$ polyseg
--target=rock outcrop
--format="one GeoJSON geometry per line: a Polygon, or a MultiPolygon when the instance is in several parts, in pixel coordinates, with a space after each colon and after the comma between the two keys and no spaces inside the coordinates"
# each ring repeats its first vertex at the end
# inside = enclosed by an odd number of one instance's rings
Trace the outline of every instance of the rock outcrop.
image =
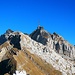
{"type": "Polygon", "coordinates": [[[69,57],[72,61],[73,60],[75,59],[75,47],[72,45],[61,36],[58,34],[54,32],[55,33],[51,34],[44,29],[44,28],[40,26],[38,27],[37,28],[34,32],[33,31],[30,35],[30,37],[34,40],[44,45],[47,45],[53,49],[57,52],[64,57],[65,56],[69,57]]]}
{"type": "Polygon", "coordinates": [[[36,42],[33,40],[28,36],[21,33],[20,32],[21,38],[22,39],[20,43],[21,45],[21,49],[25,48],[24,47],[28,49],[32,54],[36,54],[37,55],[48,63],[50,63],[53,67],[62,72],[63,75],[71,75],[75,73],[75,67],[74,67],[72,62],[70,62],[67,58],[67,60],[63,58],[50,47],[49,48],[50,44],[49,46],[50,43],[46,45],[44,45],[40,43],[36,42]]]}
{"type": "Polygon", "coordinates": [[[38,26],[40,27],[36,27],[38,28],[33,32],[30,34],[30,37],[34,40],[38,42],[44,44],[42,45],[46,45],[49,37],[50,38],[51,38],[50,34],[45,30],[43,29],[45,28],[38,26]]]}

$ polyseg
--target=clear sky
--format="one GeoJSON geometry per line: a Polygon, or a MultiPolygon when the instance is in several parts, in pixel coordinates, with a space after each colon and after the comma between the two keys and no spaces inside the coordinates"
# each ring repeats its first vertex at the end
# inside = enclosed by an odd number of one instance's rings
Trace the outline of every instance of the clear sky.
{"type": "Polygon", "coordinates": [[[27,33],[30,33],[36,29],[38,25],[38,21],[40,20],[40,25],[44,27],[45,29],[51,33],[55,32],[61,35],[62,36],[72,44],[74,45],[75,43],[75,0],[0,0],[0,35],[4,33],[7,29],[11,29],[17,31],[17,30],[20,31],[27,33]]]}

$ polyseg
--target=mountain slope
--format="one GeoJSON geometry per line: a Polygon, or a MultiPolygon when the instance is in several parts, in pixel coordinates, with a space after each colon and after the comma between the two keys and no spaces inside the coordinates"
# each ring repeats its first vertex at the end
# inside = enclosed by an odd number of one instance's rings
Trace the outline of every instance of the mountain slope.
{"type": "Polygon", "coordinates": [[[21,38],[23,40],[20,41],[21,47],[22,50],[24,47],[28,49],[32,54],[36,54],[37,55],[47,62],[51,64],[52,66],[58,70],[60,70],[63,74],[64,75],[70,74],[70,75],[75,72],[72,70],[75,69],[72,63],[71,61],[70,63],[70,61],[63,58],[58,54],[50,47],[49,48],[49,44],[47,45],[43,45],[37,42],[36,42],[29,37],[30,36],[24,35],[21,33],[20,32],[21,38]]]}
{"type": "MultiPolygon", "coordinates": [[[[5,47],[2,48],[2,51],[6,53],[1,55],[3,55],[1,60],[0,65],[2,66],[5,65],[6,64],[6,65],[5,67],[6,67],[8,68],[6,68],[5,69],[5,72],[3,72],[3,68],[1,67],[0,68],[1,73],[0,74],[3,75],[7,73],[7,72],[10,74],[8,75],[13,75],[11,74],[15,72],[12,72],[18,70],[18,71],[25,70],[28,74],[33,75],[39,75],[37,74],[42,75],[62,75],[60,71],[55,70],[51,65],[44,61],[42,59],[35,55],[30,53],[29,51],[25,49],[26,50],[22,50],[22,51],[15,48],[10,48],[12,49],[8,50],[6,44],[7,44],[9,43],[4,43],[5,47]],[[15,64],[13,65],[16,65],[11,68],[8,67],[6,66],[10,65],[9,64],[9,60],[11,65],[12,64],[14,63],[15,60],[15,64]],[[6,61],[8,62],[7,63],[8,64],[4,63],[2,62],[6,61]],[[10,69],[15,68],[12,70],[10,69]],[[9,71],[7,70],[8,69],[9,69],[9,71]],[[14,61],[13,60],[14,58],[14,61]]],[[[9,48],[9,45],[8,46],[9,48]]]]}
{"type": "Polygon", "coordinates": [[[14,57],[17,61],[18,63],[19,61],[18,65],[18,69],[23,69],[26,70],[27,73],[31,75],[61,75],[61,72],[60,72],[56,70],[49,64],[45,62],[38,57],[37,57],[34,55],[33,55],[27,51],[25,49],[25,55],[21,50],[18,54],[18,56],[14,56],[14,57]],[[24,56],[25,56],[25,57],[24,58],[24,56]],[[21,60],[22,60],[22,61],[21,62],[21,60]],[[23,68],[21,68],[21,67],[22,67],[23,68]]]}
{"type": "MultiPolygon", "coordinates": [[[[31,75],[38,75],[36,74],[43,75],[73,75],[75,72],[74,61],[75,55],[73,54],[75,54],[74,50],[75,52],[74,46],[73,46],[67,42],[64,38],[59,35],[55,33],[51,34],[45,30],[43,29],[45,28],[39,27],[38,26],[37,30],[35,30],[32,34],[28,35],[24,34],[21,32],[10,32],[9,31],[8,36],[6,32],[4,35],[7,35],[7,41],[6,39],[5,43],[1,44],[0,47],[0,63],[5,62],[3,61],[8,60],[10,61],[7,61],[7,65],[5,66],[6,68],[9,64],[8,62],[11,61],[10,63],[13,65],[14,64],[15,66],[16,67],[12,70],[10,70],[14,67],[10,67],[8,73],[10,75],[11,75],[10,73],[12,72],[12,74],[17,71],[17,70],[20,71],[25,70],[26,72],[27,73],[31,75]],[[15,62],[15,64],[14,63],[13,61],[12,63],[13,59],[15,62]]],[[[4,63],[1,65],[6,64],[4,63]]]]}

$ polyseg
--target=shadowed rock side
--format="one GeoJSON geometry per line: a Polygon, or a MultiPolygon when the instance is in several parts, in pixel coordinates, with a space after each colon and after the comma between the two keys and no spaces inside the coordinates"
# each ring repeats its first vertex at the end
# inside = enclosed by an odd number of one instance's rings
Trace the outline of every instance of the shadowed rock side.
{"type": "Polygon", "coordinates": [[[14,59],[12,54],[11,51],[7,51],[4,55],[0,63],[0,74],[3,75],[7,73],[9,74],[7,75],[13,75],[14,72],[15,74],[16,68],[16,63],[15,59],[14,59]],[[11,54],[10,55],[10,53],[11,53],[11,54]]]}
{"type": "Polygon", "coordinates": [[[10,75],[14,75],[13,74],[16,70],[16,62],[13,58],[11,59],[7,59],[0,62],[0,75],[3,75],[7,73],[10,75]]]}
{"type": "Polygon", "coordinates": [[[20,35],[14,35],[16,36],[12,36],[10,40],[10,36],[9,38],[11,46],[12,44],[14,48],[16,48],[21,49],[20,44],[20,35]]]}
{"type": "Polygon", "coordinates": [[[34,40],[38,42],[44,44],[42,45],[46,45],[49,37],[50,37],[50,35],[46,30],[45,32],[44,28],[39,26],[34,32],[30,34],[30,37],[34,40]]]}

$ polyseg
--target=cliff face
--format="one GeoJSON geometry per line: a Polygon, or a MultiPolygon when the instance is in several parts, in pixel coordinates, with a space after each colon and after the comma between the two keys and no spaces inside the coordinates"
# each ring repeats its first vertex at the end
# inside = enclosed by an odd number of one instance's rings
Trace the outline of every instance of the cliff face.
{"type": "Polygon", "coordinates": [[[10,75],[11,75],[17,71],[18,71],[18,72],[23,70],[26,71],[26,74],[35,75],[73,75],[75,72],[75,65],[74,67],[75,62],[73,61],[75,57],[75,51],[74,46],[73,46],[67,42],[64,38],[59,35],[55,33],[51,34],[48,32],[42,27],[38,27],[36,30],[29,35],[24,34],[21,32],[13,32],[8,31],[3,35],[7,36],[7,38],[5,37],[6,38],[6,42],[4,42],[4,43],[0,45],[0,64],[1,66],[5,65],[5,72],[3,73],[3,67],[2,69],[0,66],[1,71],[3,74],[3,75],[7,73],[10,75]],[[5,62],[7,63],[4,63],[5,62]]]}
{"type": "Polygon", "coordinates": [[[34,40],[43,44],[44,45],[46,45],[48,41],[48,38],[51,38],[50,34],[45,30],[44,29],[43,27],[38,27],[35,31],[30,34],[30,37],[34,40]]]}
{"type": "Polygon", "coordinates": [[[50,45],[53,45],[49,43],[46,45],[44,45],[33,40],[28,36],[27,35],[23,35],[21,32],[21,40],[22,38],[21,42],[20,40],[21,48],[24,49],[24,47],[33,54],[36,54],[37,55],[48,63],[49,63],[56,69],[62,72],[63,74],[64,75],[68,75],[68,74],[72,75],[73,72],[74,74],[74,69],[75,69],[73,65],[75,65],[69,60],[68,56],[67,59],[65,59],[62,57],[57,53],[56,53],[54,49],[52,49],[50,45]],[[26,41],[26,42],[25,43],[25,41],[26,41]]]}
{"type": "Polygon", "coordinates": [[[34,40],[44,45],[48,45],[57,52],[64,57],[64,55],[70,58],[72,59],[70,60],[74,60],[75,58],[75,47],[72,45],[61,36],[58,34],[54,32],[55,33],[51,34],[44,29],[44,28],[39,26],[35,31],[30,34],[30,37],[34,40]]]}

